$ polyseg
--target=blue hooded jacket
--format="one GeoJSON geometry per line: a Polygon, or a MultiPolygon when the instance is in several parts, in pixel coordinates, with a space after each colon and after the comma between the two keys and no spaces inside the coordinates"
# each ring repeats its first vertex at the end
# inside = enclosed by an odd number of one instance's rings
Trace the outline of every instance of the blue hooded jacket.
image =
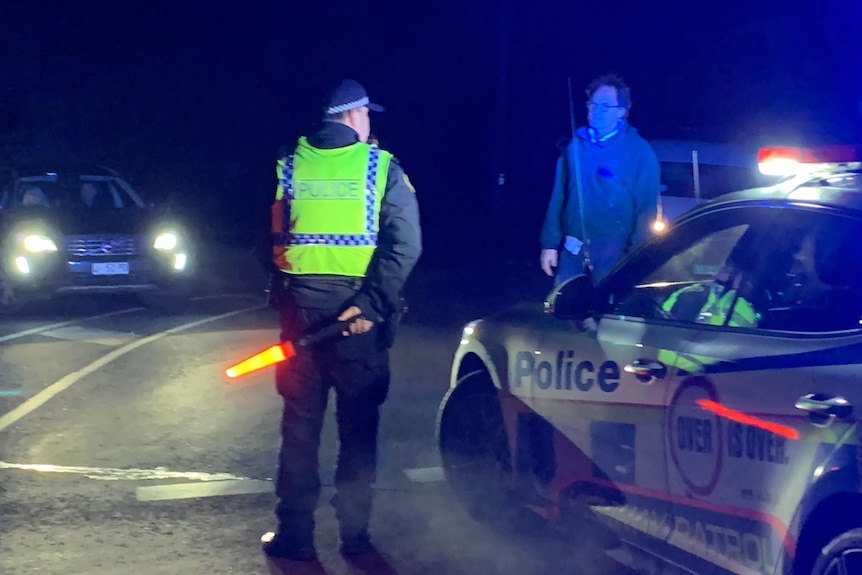
{"type": "Polygon", "coordinates": [[[541,233],[541,244],[543,249],[560,249],[566,235],[583,239],[577,188],[575,182],[575,149],[579,151],[584,200],[585,227],[587,236],[592,243],[613,237],[625,239],[626,251],[648,238],[650,222],[655,218],[660,190],[660,166],[656,155],[649,143],[640,136],[635,128],[623,121],[618,133],[602,141],[596,141],[588,128],[579,128],[574,139],[570,141],[557,161],[554,185],[541,233]]]}

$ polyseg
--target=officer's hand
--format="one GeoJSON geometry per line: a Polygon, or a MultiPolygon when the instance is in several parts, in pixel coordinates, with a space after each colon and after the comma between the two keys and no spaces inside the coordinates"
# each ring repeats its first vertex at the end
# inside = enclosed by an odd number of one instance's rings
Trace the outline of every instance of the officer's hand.
{"type": "Polygon", "coordinates": [[[552,268],[556,268],[558,265],[558,251],[555,249],[542,249],[540,260],[542,270],[549,276],[554,277],[554,272],[552,268]]]}
{"type": "Polygon", "coordinates": [[[362,312],[360,308],[356,306],[351,306],[338,316],[338,321],[343,321],[352,320],[349,325],[348,329],[342,332],[344,336],[360,334],[367,332],[373,327],[374,322],[363,317],[361,317],[362,312]]]}

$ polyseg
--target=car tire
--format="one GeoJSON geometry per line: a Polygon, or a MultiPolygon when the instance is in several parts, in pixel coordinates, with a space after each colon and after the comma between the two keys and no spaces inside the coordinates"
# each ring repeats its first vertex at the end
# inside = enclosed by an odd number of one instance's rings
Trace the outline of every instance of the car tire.
{"type": "Polygon", "coordinates": [[[508,438],[505,428],[500,401],[487,373],[477,372],[464,377],[459,385],[449,390],[441,404],[437,426],[437,438],[445,476],[456,497],[473,517],[481,522],[498,527],[513,520],[513,476],[508,438]]]}
{"type": "Polygon", "coordinates": [[[857,528],[845,532],[831,540],[821,551],[811,572],[812,575],[848,575],[862,572],[862,528],[857,528]]]}

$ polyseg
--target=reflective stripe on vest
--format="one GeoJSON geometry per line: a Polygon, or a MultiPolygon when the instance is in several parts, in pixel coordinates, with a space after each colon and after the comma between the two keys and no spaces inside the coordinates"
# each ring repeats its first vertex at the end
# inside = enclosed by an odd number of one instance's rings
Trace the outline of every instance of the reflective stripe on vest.
{"type": "Polygon", "coordinates": [[[311,244],[326,245],[353,245],[376,246],[377,240],[377,226],[375,204],[377,189],[377,177],[380,159],[380,149],[375,146],[370,146],[368,166],[366,174],[365,203],[366,213],[365,232],[361,234],[291,234],[289,229],[290,221],[291,201],[296,197],[293,185],[294,156],[289,156],[286,161],[281,179],[279,183],[284,191],[283,212],[282,222],[284,227],[278,243],[288,245],[307,245],[311,244]]]}
{"type": "Polygon", "coordinates": [[[278,188],[273,208],[274,256],[276,265],[286,273],[297,274],[327,274],[363,277],[377,243],[379,210],[392,155],[372,145],[357,143],[345,148],[322,150],[311,147],[302,139],[295,155],[280,160],[278,166],[278,188]],[[301,162],[300,178],[297,178],[297,159],[301,162]],[[280,232],[275,228],[276,220],[280,220],[281,228],[280,232]],[[360,177],[350,177],[360,170],[364,172],[360,177]],[[367,152],[367,161],[357,157],[367,152]],[[341,178],[329,176],[340,173],[341,178]],[[281,214],[275,213],[280,206],[281,214]],[[363,217],[360,222],[355,216],[363,217]]]}

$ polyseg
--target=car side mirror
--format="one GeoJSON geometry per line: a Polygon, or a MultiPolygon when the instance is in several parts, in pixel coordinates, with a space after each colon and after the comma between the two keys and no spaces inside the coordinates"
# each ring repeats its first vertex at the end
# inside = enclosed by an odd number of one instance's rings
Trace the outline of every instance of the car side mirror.
{"type": "Polygon", "coordinates": [[[593,284],[591,276],[583,274],[565,281],[555,288],[545,301],[545,311],[560,319],[564,319],[581,321],[589,317],[594,309],[596,290],[593,284]]]}

